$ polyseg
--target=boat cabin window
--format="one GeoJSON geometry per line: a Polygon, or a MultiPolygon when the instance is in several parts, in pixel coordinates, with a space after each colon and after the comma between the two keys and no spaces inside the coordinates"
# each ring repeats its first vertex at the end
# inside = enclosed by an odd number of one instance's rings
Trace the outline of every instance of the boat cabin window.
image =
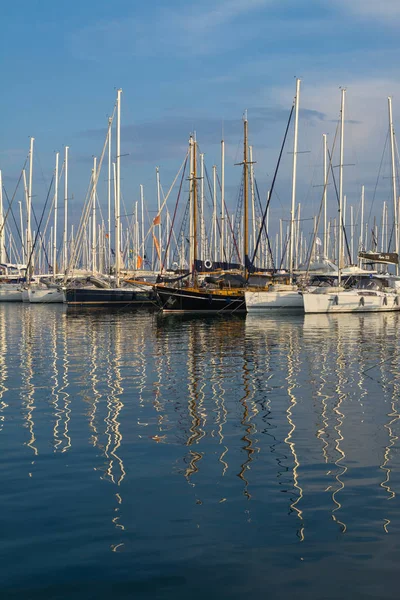
{"type": "Polygon", "coordinates": [[[382,290],[384,286],[384,282],[382,280],[374,278],[366,277],[365,278],[361,278],[357,283],[355,287],[358,289],[371,290],[382,290]]]}

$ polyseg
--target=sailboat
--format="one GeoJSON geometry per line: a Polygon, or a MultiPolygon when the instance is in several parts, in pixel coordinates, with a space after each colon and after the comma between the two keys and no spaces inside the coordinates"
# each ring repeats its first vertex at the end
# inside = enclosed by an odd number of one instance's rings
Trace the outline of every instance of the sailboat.
{"type": "Polygon", "coordinates": [[[0,169],[0,302],[21,302],[22,298],[21,293],[21,284],[25,279],[26,269],[26,265],[17,263],[15,264],[7,262],[7,258],[5,248],[5,221],[3,213],[3,194],[2,173],[0,169]]]}
{"type": "MultiPolygon", "coordinates": [[[[115,269],[114,278],[107,280],[96,275],[89,276],[84,285],[73,283],[65,289],[65,300],[68,305],[77,306],[83,305],[92,306],[134,306],[155,305],[155,296],[152,290],[147,291],[142,287],[131,285],[121,281],[121,234],[120,211],[120,159],[121,155],[120,144],[121,120],[121,96],[122,92],[120,88],[117,92],[116,111],[117,116],[116,139],[116,149],[115,222],[115,269]]],[[[93,181],[92,202],[96,202],[95,186],[98,178],[100,169],[93,169],[93,181]]],[[[109,126],[106,144],[110,142],[110,134],[112,119],[109,119],[109,126]]],[[[93,250],[95,253],[95,245],[93,241],[93,250]]]]}
{"type": "MultiPolygon", "coordinates": [[[[379,274],[375,271],[367,271],[353,267],[342,269],[343,253],[343,229],[342,225],[343,197],[344,121],[345,95],[346,90],[342,88],[341,95],[340,159],[339,170],[339,223],[337,256],[338,274],[338,287],[317,288],[312,292],[303,292],[304,312],[306,313],[384,312],[400,310],[400,277],[387,274],[379,274]],[[346,286],[342,285],[343,279],[347,277],[346,286]]],[[[394,165],[394,149],[392,140],[392,169],[395,207],[397,202],[396,195],[394,165]]],[[[393,129],[391,111],[391,103],[389,98],[390,135],[393,139],[393,129]]],[[[397,247],[398,234],[396,231],[396,251],[397,247]]]]}
{"type": "MultiPolygon", "coordinates": [[[[58,203],[59,164],[59,154],[57,151],[56,156],[56,161],[54,173],[54,204],[53,251],[53,274],[51,279],[45,278],[41,278],[37,284],[30,283],[23,292],[23,299],[26,298],[31,303],[64,303],[64,293],[60,281],[57,285],[56,278],[57,250],[57,225],[58,203]]],[[[67,174],[67,167],[65,163],[65,174],[67,174]]],[[[67,148],[66,150],[66,161],[67,163],[67,148]]]]}
{"type": "MultiPolygon", "coordinates": [[[[197,181],[197,143],[191,135],[189,142],[190,148],[191,175],[190,180],[190,272],[187,277],[177,277],[174,283],[169,282],[157,283],[154,287],[159,299],[164,313],[203,313],[207,314],[216,313],[237,313],[246,312],[244,287],[248,271],[249,262],[248,251],[248,157],[248,126],[247,115],[244,117],[244,156],[243,160],[244,182],[244,233],[243,240],[244,278],[240,276],[232,276],[233,282],[225,281],[222,276],[219,281],[206,277],[200,282],[199,269],[203,261],[198,260],[198,204],[197,181]]],[[[211,261],[206,260],[205,268],[207,269],[211,261]]]]}
{"type": "Polygon", "coordinates": [[[294,110],[295,114],[294,129],[293,165],[292,176],[292,196],[290,226],[289,253],[289,273],[286,282],[282,281],[282,277],[276,277],[268,287],[268,289],[250,289],[246,290],[245,295],[246,306],[249,313],[256,313],[272,310],[302,310],[303,306],[303,300],[300,292],[294,282],[293,270],[294,258],[295,210],[296,190],[298,130],[300,91],[300,79],[296,79],[296,93],[294,101],[294,110]]]}

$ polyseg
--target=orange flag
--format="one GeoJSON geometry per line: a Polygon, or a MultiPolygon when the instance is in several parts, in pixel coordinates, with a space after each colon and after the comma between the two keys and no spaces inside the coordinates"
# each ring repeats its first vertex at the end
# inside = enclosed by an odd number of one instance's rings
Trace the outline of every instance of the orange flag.
{"type": "Polygon", "coordinates": [[[141,269],[143,262],[143,260],[141,256],[139,254],[137,257],[137,269],[141,269]]]}
{"type": "Polygon", "coordinates": [[[160,225],[161,221],[161,217],[159,213],[153,220],[153,224],[154,226],[159,225],[160,225]]]}

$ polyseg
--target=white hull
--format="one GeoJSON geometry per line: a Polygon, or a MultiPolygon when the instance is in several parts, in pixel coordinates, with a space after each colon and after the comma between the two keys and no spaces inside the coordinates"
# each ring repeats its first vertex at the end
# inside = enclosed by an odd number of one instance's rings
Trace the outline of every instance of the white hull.
{"type": "Polygon", "coordinates": [[[55,288],[47,288],[45,289],[32,289],[28,290],[28,297],[30,303],[64,303],[64,292],[55,288]]]}
{"type": "Polygon", "coordinates": [[[21,291],[21,296],[22,302],[27,303],[29,302],[29,291],[27,288],[23,288],[21,291]]]}
{"type": "Polygon", "coordinates": [[[251,313],[261,312],[273,310],[303,310],[303,296],[296,290],[269,291],[265,290],[256,292],[246,291],[245,296],[246,307],[248,312],[251,313]]]}
{"type": "Polygon", "coordinates": [[[347,291],[329,292],[324,294],[306,293],[303,294],[304,309],[305,314],[314,313],[349,313],[372,312],[400,311],[400,295],[390,292],[364,292],[360,290],[345,290],[347,291]]]}
{"type": "Polygon", "coordinates": [[[20,284],[0,284],[0,302],[22,302],[22,296],[20,286],[20,284]]]}

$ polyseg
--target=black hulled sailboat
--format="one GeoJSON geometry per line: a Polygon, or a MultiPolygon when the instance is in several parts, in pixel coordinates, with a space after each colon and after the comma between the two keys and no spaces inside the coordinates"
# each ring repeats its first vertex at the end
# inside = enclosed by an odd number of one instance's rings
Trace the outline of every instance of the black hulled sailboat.
{"type": "Polygon", "coordinates": [[[246,312],[245,297],[245,286],[249,263],[248,252],[248,154],[247,129],[248,123],[246,115],[244,119],[244,157],[243,161],[244,175],[244,253],[244,268],[238,264],[245,277],[239,276],[233,279],[228,272],[218,278],[206,277],[201,277],[199,270],[202,261],[198,260],[197,251],[198,246],[197,233],[198,210],[197,201],[197,181],[196,164],[197,142],[190,136],[191,175],[190,196],[191,225],[190,240],[190,258],[191,272],[185,276],[176,278],[175,281],[165,280],[156,284],[154,288],[159,298],[164,313],[202,313],[206,314],[217,313],[239,313],[246,312]]]}

